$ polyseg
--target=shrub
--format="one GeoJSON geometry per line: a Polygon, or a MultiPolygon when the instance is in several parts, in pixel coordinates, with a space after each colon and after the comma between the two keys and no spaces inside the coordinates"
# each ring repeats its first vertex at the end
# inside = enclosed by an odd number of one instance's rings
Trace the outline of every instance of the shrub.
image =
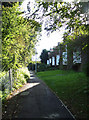
{"type": "Polygon", "coordinates": [[[2,91],[0,91],[0,100],[2,97],[2,91]]]}
{"type": "Polygon", "coordinates": [[[9,93],[10,92],[8,82],[9,80],[7,74],[6,76],[6,71],[2,71],[4,72],[0,71],[0,98],[3,100],[5,100],[9,93]]]}
{"type": "Polygon", "coordinates": [[[37,71],[38,71],[38,72],[47,70],[47,65],[43,63],[41,64],[40,64],[37,71]]]}
{"type": "Polygon", "coordinates": [[[88,62],[84,64],[83,67],[83,71],[87,76],[88,78],[89,76],[89,62],[88,62]]]}
{"type": "Polygon", "coordinates": [[[30,73],[27,67],[22,67],[24,68],[19,69],[19,72],[24,75],[24,77],[27,81],[30,77],[30,73]]]}
{"type": "Polygon", "coordinates": [[[22,67],[24,68],[19,68],[17,71],[17,77],[15,81],[14,82],[14,88],[17,89],[20,87],[22,87],[23,84],[27,84],[26,83],[30,77],[30,73],[27,67],[22,67]]]}
{"type": "MultiPolygon", "coordinates": [[[[28,68],[26,67],[22,67],[24,68],[20,68],[16,71],[15,72],[15,76],[13,76],[14,83],[12,80],[13,84],[12,91],[14,91],[14,90],[19,88],[23,86],[22,85],[26,84],[27,80],[30,78],[30,74],[28,68]]],[[[7,76],[5,71],[3,72],[0,71],[0,83],[1,81],[0,88],[0,98],[3,100],[5,100],[10,93],[11,92],[10,89],[10,85],[9,74],[8,72],[7,76]]]]}
{"type": "Polygon", "coordinates": [[[0,71],[0,80],[2,76],[3,77],[6,73],[5,71],[1,72],[3,71],[0,71]]]}

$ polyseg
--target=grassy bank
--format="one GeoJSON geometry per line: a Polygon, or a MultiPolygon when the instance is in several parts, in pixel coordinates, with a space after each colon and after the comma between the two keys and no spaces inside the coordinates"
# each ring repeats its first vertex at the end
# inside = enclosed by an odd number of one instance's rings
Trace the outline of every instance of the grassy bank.
{"type": "Polygon", "coordinates": [[[88,114],[88,107],[89,109],[88,101],[88,97],[89,93],[88,88],[88,79],[85,74],[81,72],[67,71],[58,70],[54,70],[52,71],[39,72],[38,71],[37,76],[45,82],[57,95],[70,110],[77,119],[79,118],[81,119],[89,117],[88,114]]]}

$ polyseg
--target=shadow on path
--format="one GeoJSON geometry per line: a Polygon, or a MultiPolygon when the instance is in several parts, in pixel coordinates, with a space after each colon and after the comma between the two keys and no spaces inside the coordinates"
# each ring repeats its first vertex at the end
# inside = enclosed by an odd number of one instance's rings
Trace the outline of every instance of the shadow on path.
{"type": "Polygon", "coordinates": [[[25,119],[23,120],[27,119],[31,119],[36,118],[41,119],[39,118],[46,119],[58,119],[63,120],[61,119],[70,120],[74,120],[74,118],[73,116],[69,111],[52,91],[47,87],[45,83],[35,76],[33,72],[31,70],[31,77],[27,84],[23,87],[22,92],[21,92],[14,96],[9,100],[8,101],[7,105],[4,111],[3,110],[4,115],[3,113],[3,118],[7,118],[12,119],[10,118],[17,119],[22,119],[20,120],[25,119]]]}

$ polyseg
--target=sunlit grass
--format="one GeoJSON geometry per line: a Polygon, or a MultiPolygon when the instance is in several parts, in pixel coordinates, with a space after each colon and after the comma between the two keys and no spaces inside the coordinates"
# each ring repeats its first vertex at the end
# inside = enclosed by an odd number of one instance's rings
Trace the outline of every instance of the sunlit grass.
{"type": "Polygon", "coordinates": [[[54,70],[52,71],[38,72],[37,75],[41,79],[55,92],[64,103],[70,110],[74,115],[77,118],[87,118],[88,114],[87,115],[88,103],[87,94],[89,93],[88,88],[88,79],[85,74],[81,72],[67,71],[58,70],[54,70]]]}

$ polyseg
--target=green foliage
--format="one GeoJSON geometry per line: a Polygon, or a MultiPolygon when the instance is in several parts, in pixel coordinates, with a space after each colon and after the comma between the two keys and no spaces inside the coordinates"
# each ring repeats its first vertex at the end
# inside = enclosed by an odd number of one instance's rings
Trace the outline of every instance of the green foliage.
{"type": "Polygon", "coordinates": [[[37,42],[37,38],[36,40],[37,35],[37,31],[40,26],[41,25],[37,24],[37,22],[33,21],[35,22],[30,22],[30,21],[24,18],[20,15],[22,13],[19,10],[19,4],[17,3],[11,7],[4,7],[3,5],[2,9],[3,13],[2,11],[2,59],[3,57],[2,62],[2,66],[3,70],[8,70],[10,68],[17,69],[17,68],[27,64],[31,59],[31,58],[35,51],[34,50],[35,45],[37,42]],[[36,23],[37,26],[35,26],[36,23]],[[34,28],[33,26],[34,25],[34,28]]]}
{"type": "MultiPolygon", "coordinates": [[[[53,2],[55,1],[51,2],[46,2],[42,0],[43,1],[38,0],[34,0],[37,2],[35,3],[36,9],[33,9],[30,15],[33,18],[39,18],[40,20],[45,17],[46,18],[47,18],[45,22],[46,23],[45,26],[45,30],[53,32],[51,31],[55,31],[55,30],[60,28],[63,24],[64,23],[66,22],[67,26],[67,27],[70,31],[71,28],[75,28],[75,26],[80,27],[80,26],[82,22],[82,20],[85,21],[86,19],[87,18],[81,19],[79,19],[83,17],[80,15],[81,11],[82,7],[81,9],[82,5],[79,3],[75,3],[75,2],[73,3],[72,1],[72,4],[68,2],[59,2],[57,1],[53,2]],[[39,14],[40,12],[41,10],[41,15],[39,14]]],[[[30,8],[31,7],[28,7],[28,12],[30,8]]],[[[29,2],[28,5],[29,6],[30,6],[29,2]]]]}
{"type": "Polygon", "coordinates": [[[5,71],[1,72],[3,71],[0,71],[0,80],[2,76],[3,77],[6,73],[5,71]]]}
{"type": "MultiPolygon", "coordinates": [[[[19,9],[19,3],[14,2],[10,2],[6,3],[6,2],[2,4],[2,39],[2,68],[3,72],[0,73],[0,78],[6,74],[7,73],[3,71],[9,71],[7,70],[12,69],[12,75],[14,80],[13,89],[17,89],[27,82],[27,81],[30,77],[30,75],[28,69],[24,67],[23,69],[22,66],[27,66],[27,65],[31,60],[33,54],[35,54],[35,52],[34,48],[38,40],[37,41],[37,36],[41,30],[41,25],[37,22],[35,20],[27,19],[22,17],[22,13],[19,9]]],[[[7,98],[6,97],[9,93],[8,94],[7,89],[4,89],[4,82],[3,85],[3,98],[7,98]]],[[[5,79],[5,82],[7,82],[7,79],[5,79]]]]}
{"type": "Polygon", "coordinates": [[[1,72],[0,70],[0,98],[4,101],[9,94],[10,92],[10,86],[8,82],[9,82],[9,78],[8,80],[9,75],[8,73],[7,75],[5,71],[1,72]]]}
{"type": "Polygon", "coordinates": [[[48,51],[45,49],[44,49],[41,54],[40,57],[42,63],[47,64],[48,56],[48,51]]]}
{"type": "MultiPolygon", "coordinates": [[[[70,41],[72,41],[79,37],[80,36],[82,36],[89,35],[89,29],[88,25],[86,25],[87,18],[85,14],[84,13],[88,14],[87,13],[88,11],[87,2],[71,2],[73,3],[65,2],[59,2],[55,1],[51,2],[45,2],[42,0],[35,0],[36,2],[36,10],[35,8],[30,16],[32,16],[34,18],[39,18],[40,20],[45,18],[45,28],[43,29],[47,30],[47,33],[52,32],[58,29],[59,31],[59,28],[63,26],[65,23],[66,25],[66,30],[67,28],[66,37],[64,34],[64,36],[66,39],[66,43],[70,43],[70,41]],[[41,16],[39,13],[41,10],[41,16]]],[[[29,4],[27,5],[29,6],[29,4]]],[[[27,8],[29,9],[29,7],[27,8]]]]}
{"type": "Polygon", "coordinates": [[[39,65],[37,71],[40,72],[38,71],[43,71],[47,70],[47,65],[43,63],[42,63],[40,64],[39,65]]]}
{"type": "MultiPolygon", "coordinates": [[[[19,89],[21,87],[25,84],[26,84],[28,80],[30,77],[30,72],[29,72],[27,67],[21,67],[23,68],[19,68],[16,72],[14,78],[13,76],[14,81],[12,81],[12,86],[13,84],[12,89],[13,92],[15,89],[19,89]]],[[[0,93],[0,97],[3,101],[6,100],[6,99],[9,95],[11,91],[10,88],[9,75],[8,73],[6,77],[6,72],[2,72],[2,75],[0,72],[0,77],[4,77],[3,78],[0,85],[0,91],[1,89],[0,93]]]]}
{"type": "Polygon", "coordinates": [[[7,97],[8,97],[10,93],[9,89],[5,89],[4,91],[1,91],[1,95],[2,93],[1,97],[2,101],[5,101],[7,97]]]}
{"type": "Polygon", "coordinates": [[[14,82],[14,86],[12,86],[16,89],[18,89],[20,86],[21,88],[23,84],[27,84],[26,83],[30,77],[30,73],[27,68],[28,67],[22,67],[24,68],[19,68],[17,71],[17,76],[15,81],[14,82]]]}
{"type": "Polygon", "coordinates": [[[85,62],[87,63],[84,63],[83,68],[82,68],[84,73],[89,77],[89,62],[85,62]]]}
{"type": "Polygon", "coordinates": [[[0,91],[0,100],[2,97],[2,91],[0,91]]]}
{"type": "Polygon", "coordinates": [[[16,2],[2,2],[2,5],[5,7],[13,7],[13,4],[14,6],[16,2]]]}
{"type": "MultiPolygon", "coordinates": [[[[24,68],[19,69],[19,72],[24,75],[24,77],[28,78],[29,80],[30,76],[30,73],[27,67],[22,67],[24,68]]],[[[17,75],[19,76],[18,73],[17,75]]]]}

